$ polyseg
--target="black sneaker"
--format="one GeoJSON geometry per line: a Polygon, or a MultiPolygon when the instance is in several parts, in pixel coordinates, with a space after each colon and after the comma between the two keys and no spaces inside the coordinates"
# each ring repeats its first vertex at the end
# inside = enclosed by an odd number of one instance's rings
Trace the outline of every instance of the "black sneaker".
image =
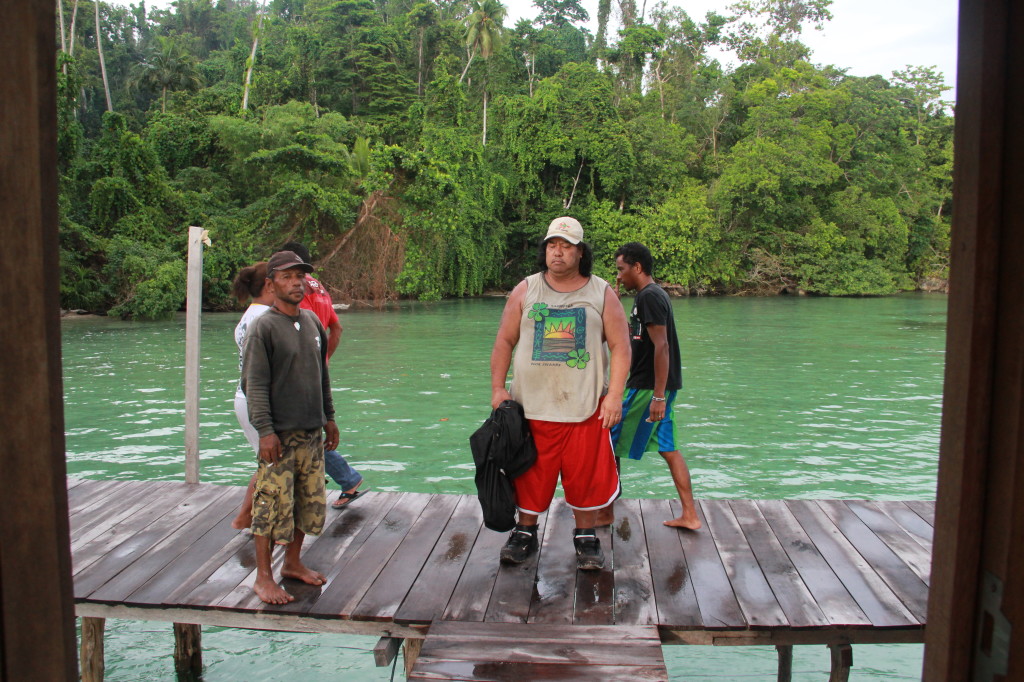
{"type": "Polygon", "coordinates": [[[533,553],[537,550],[538,546],[536,526],[516,525],[500,552],[500,561],[504,564],[519,564],[523,562],[533,553]]]}
{"type": "Polygon", "coordinates": [[[574,529],[574,543],[577,559],[577,569],[586,571],[599,570],[604,567],[605,557],[594,529],[574,529]]]}

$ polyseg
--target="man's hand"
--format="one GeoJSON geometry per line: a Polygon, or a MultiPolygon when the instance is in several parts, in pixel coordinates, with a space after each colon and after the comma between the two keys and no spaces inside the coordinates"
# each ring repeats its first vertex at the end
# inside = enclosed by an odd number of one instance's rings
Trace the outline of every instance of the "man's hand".
{"type": "Polygon", "coordinates": [[[340,436],[339,430],[335,422],[332,420],[325,423],[324,430],[326,435],[324,445],[326,451],[336,450],[339,442],[340,436]]]}
{"type": "Polygon", "coordinates": [[[602,400],[600,408],[600,419],[602,423],[602,428],[611,428],[618,424],[621,420],[622,412],[622,400],[621,396],[616,399],[608,393],[602,400]]]}
{"type": "Polygon", "coordinates": [[[272,433],[265,436],[261,437],[259,443],[259,457],[264,461],[272,465],[280,461],[281,457],[281,443],[276,433],[272,433]]]}
{"type": "Polygon", "coordinates": [[[666,401],[651,400],[649,410],[649,420],[652,422],[656,422],[661,420],[665,417],[666,407],[666,401]]]}
{"type": "Polygon", "coordinates": [[[492,399],[491,403],[492,409],[497,409],[502,402],[506,400],[512,400],[512,397],[505,387],[501,387],[492,389],[492,399]]]}

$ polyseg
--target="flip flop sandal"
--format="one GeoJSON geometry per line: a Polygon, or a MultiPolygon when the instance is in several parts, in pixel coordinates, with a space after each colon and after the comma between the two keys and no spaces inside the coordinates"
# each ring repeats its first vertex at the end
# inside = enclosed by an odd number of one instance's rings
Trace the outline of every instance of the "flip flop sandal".
{"type": "Polygon", "coordinates": [[[355,500],[366,492],[365,490],[357,490],[351,493],[344,492],[340,493],[338,499],[332,505],[333,508],[338,509],[343,509],[347,507],[355,500]],[[339,504],[340,500],[348,500],[346,502],[339,504]]]}

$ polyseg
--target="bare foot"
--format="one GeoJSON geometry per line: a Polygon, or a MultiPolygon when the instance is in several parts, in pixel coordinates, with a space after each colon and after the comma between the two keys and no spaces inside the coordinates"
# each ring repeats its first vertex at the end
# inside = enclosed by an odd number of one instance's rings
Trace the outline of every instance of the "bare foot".
{"type": "Polygon", "coordinates": [[[241,530],[250,528],[252,523],[252,517],[250,511],[246,509],[247,510],[240,510],[236,518],[232,521],[231,526],[234,529],[241,530]]]}
{"type": "Polygon", "coordinates": [[[682,516],[675,519],[665,521],[662,523],[666,526],[692,530],[698,530],[703,526],[699,519],[695,518],[687,518],[682,516]]]}
{"type": "Polygon", "coordinates": [[[301,563],[293,567],[283,566],[281,570],[282,577],[287,578],[297,579],[311,585],[322,585],[326,583],[326,577],[322,574],[307,567],[301,563]]]}
{"type": "Polygon", "coordinates": [[[294,601],[294,597],[287,592],[271,578],[257,578],[253,588],[258,597],[264,602],[270,604],[285,604],[294,601]]]}

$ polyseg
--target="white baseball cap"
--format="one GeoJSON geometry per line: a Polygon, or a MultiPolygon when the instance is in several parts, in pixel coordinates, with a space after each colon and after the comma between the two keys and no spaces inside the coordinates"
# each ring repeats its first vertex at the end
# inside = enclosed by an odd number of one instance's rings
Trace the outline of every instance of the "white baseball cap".
{"type": "Polygon", "coordinates": [[[547,233],[543,241],[546,241],[554,237],[558,237],[564,239],[570,243],[575,245],[583,241],[584,235],[583,229],[579,221],[571,217],[564,216],[554,219],[549,225],[547,233]]]}

